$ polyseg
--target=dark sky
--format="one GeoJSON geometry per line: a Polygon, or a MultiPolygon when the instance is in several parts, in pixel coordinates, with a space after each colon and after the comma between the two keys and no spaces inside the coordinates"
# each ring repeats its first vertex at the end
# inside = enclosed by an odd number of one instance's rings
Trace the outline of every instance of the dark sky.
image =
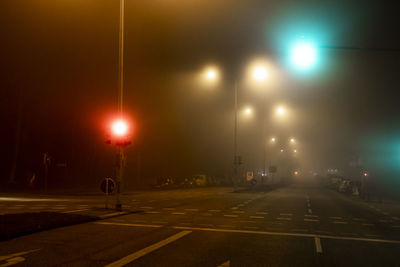
{"type": "MultiPolygon", "coordinates": [[[[282,140],[294,136],[298,139],[304,167],[317,168],[346,165],[348,161],[360,156],[360,140],[365,136],[397,123],[399,112],[397,92],[400,33],[396,9],[375,1],[264,1],[258,0],[238,1],[126,0],[125,109],[135,124],[134,143],[128,150],[128,172],[145,177],[189,175],[194,173],[229,174],[232,168],[233,138],[233,85],[235,78],[239,83],[239,109],[251,104],[256,110],[252,120],[239,120],[239,153],[243,156],[246,168],[260,169],[262,164],[262,121],[267,114],[267,136],[276,136],[282,140]],[[329,47],[321,50],[319,69],[307,77],[293,74],[284,63],[287,41],[297,34],[316,39],[320,46],[329,47]],[[251,59],[261,56],[268,59],[280,73],[275,81],[263,91],[253,92],[241,82],[245,68],[251,59]],[[194,77],[210,62],[217,64],[223,71],[222,83],[210,91],[198,84],[194,77]],[[277,103],[284,103],[291,111],[291,117],[285,125],[279,124],[269,117],[277,103]],[[350,47],[358,49],[332,49],[332,47],[350,47]]],[[[14,154],[18,121],[21,125],[19,156],[22,175],[29,169],[35,169],[43,152],[48,151],[59,161],[67,159],[76,173],[93,180],[113,173],[113,149],[104,144],[104,121],[116,112],[118,77],[118,44],[119,0],[114,0],[2,0],[0,4],[1,112],[4,148],[2,166],[3,173],[9,173],[14,154]]]]}

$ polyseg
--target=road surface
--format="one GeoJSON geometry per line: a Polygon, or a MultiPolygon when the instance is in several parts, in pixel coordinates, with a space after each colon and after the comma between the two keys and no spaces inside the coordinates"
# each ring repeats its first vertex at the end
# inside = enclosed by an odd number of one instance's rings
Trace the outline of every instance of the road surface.
{"type": "MultiPolygon", "coordinates": [[[[309,184],[294,184],[268,191],[258,190],[235,193],[229,188],[209,188],[144,192],[125,195],[123,199],[125,214],[112,211],[102,211],[103,220],[45,231],[5,241],[0,243],[0,266],[187,266],[400,266],[400,214],[396,214],[397,209],[385,210],[385,205],[364,202],[317,185],[309,184]]],[[[0,209],[2,213],[33,211],[49,211],[83,213],[94,212],[105,204],[100,196],[29,197],[0,196],[0,209]]]]}

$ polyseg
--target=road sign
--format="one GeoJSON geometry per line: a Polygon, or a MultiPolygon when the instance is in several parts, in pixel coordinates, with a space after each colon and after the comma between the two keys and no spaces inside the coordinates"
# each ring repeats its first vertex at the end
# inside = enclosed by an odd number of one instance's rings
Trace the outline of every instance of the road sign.
{"type": "Polygon", "coordinates": [[[100,187],[102,192],[105,193],[110,194],[114,191],[115,185],[114,180],[110,178],[106,178],[101,182],[101,186],[100,187]]]}
{"type": "Polygon", "coordinates": [[[277,167],[275,166],[269,166],[269,173],[276,173],[277,171],[277,167]]]}
{"type": "Polygon", "coordinates": [[[253,171],[247,171],[246,174],[246,180],[249,181],[253,179],[254,178],[253,171]]]}

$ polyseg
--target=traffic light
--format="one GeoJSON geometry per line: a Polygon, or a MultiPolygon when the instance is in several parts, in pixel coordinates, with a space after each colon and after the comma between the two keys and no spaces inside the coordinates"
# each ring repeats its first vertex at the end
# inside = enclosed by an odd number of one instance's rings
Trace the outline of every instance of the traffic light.
{"type": "Polygon", "coordinates": [[[109,129],[109,133],[107,134],[107,138],[106,143],[109,144],[114,144],[118,146],[126,146],[130,144],[131,144],[131,133],[130,129],[129,124],[126,120],[122,119],[118,119],[113,121],[112,122],[109,129]]]}

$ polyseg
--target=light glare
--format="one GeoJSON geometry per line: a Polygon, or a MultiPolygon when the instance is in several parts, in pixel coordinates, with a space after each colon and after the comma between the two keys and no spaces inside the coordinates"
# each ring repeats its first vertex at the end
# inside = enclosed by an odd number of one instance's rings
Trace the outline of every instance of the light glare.
{"type": "Polygon", "coordinates": [[[112,131],[115,135],[120,136],[122,136],[126,134],[128,130],[128,126],[126,122],[122,120],[116,120],[112,125],[112,131]]]}
{"type": "Polygon", "coordinates": [[[310,43],[305,42],[301,42],[294,45],[291,52],[291,59],[294,65],[300,68],[301,69],[307,69],[311,67],[315,64],[317,58],[316,51],[315,47],[310,43]]]}

